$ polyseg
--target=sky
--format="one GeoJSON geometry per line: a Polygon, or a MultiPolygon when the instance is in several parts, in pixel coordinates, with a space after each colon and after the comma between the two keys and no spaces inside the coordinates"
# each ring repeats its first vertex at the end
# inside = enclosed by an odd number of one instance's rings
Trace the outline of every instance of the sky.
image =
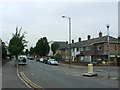
{"type": "Polygon", "coordinates": [[[0,18],[0,36],[2,40],[9,43],[9,42],[12,37],[12,33],[16,33],[15,32],[16,27],[21,28],[22,26],[22,33],[24,32],[28,33],[25,35],[27,42],[28,40],[28,48],[35,46],[35,45],[38,40],[39,39],[43,37],[47,37],[48,41],[68,41],[68,20],[67,18],[63,19],[61,15],[64,15],[71,18],[72,36],[71,36],[74,41],[77,42],[80,36],[82,40],[86,40],[87,39],[87,35],[91,35],[91,38],[95,38],[98,37],[98,33],[101,31],[104,35],[102,36],[107,35],[107,31],[106,26],[108,23],[110,26],[110,31],[109,29],[110,36],[117,37],[118,37],[118,4],[117,0],[103,0],[105,1],[97,0],[92,0],[90,1],[86,0],[82,1],[76,0],[75,1],[71,0],[67,0],[66,2],[62,0],[61,1],[57,0],[57,1],[54,0],[50,1],[46,0],[39,2],[35,0],[30,0],[28,1],[24,0],[19,1],[11,0],[11,2],[8,0],[4,1],[0,2],[0,13],[1,11],[0,18]]]}

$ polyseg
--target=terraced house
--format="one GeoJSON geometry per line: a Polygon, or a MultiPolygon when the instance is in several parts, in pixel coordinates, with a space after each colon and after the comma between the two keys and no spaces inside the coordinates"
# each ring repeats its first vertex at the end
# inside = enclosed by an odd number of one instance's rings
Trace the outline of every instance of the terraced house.
{"type": "MultiPolygon", "coordinates": [[[[72,40],[71,49],[71,53],[72,59],[73,61],[77,59],[80,61],[93,62],[98,62],[102,64],[103,63],[107,63],[108,54],[107,52],[108,38],[107,40],[108,36],[106,35],[107,36],[102,36],[102,32],[99,32],[99,36],[95,38],[92,38],[92,40],[90,35],[87,36],[87,40],[81,41],[81,38],[80,38],[77,40],[79,41],[74,43],[74,40],[72,40]]],[[[109,35],[110,49],[110,63],[114,65],[116,65],[117,61],[117,58],[120,57],[120,42],[118,42],[118,38],[117,38],[110,36],[109,35]]],[[[60,51],[64,59],[69,59],[69,55],[68,53],[69,49],[69,45],[68,44],[63,47],[59,48],[59,53],[60,51]]]]}

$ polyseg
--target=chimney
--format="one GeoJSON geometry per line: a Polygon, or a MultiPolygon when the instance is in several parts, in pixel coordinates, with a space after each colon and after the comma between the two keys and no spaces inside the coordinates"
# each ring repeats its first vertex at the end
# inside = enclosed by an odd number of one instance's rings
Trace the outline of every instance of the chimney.
{"type": "Polygon", "coordinates": [[[74,43],[74,40],[72,40],[72,43],[74,43]]]}
{"type": "Polygon", "coordinates": [[[80,36],[78,39],[78,42],[82,41],[81,40],[80,36]]]}
{"type": "Polygon", "coordinates": [[[91,36],[89,34],[87,37],[89,41],[91,36]]]}
{"type": "Polygon", "coordinates": [[[68,41],[66,41],[66,44],[68,44],[68,41]]]}
{"type": "Polygon", "coordinates": [[[99,34],[99,38],[103,37],[102,36],[102,32],[100,30],[99,34]]]}

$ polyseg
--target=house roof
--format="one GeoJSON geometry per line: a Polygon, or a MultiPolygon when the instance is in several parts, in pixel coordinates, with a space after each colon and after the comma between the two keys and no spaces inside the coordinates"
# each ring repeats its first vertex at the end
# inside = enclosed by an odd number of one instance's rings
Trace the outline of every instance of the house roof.
{"type": "MultiPolygon", "coordinates": [[[[78,42],[73,43],[71,44],[71,48],[78,48],[82,46],[88,46],[93,44],[100,43],[107,42],[107,36],[102,36],[104,37],[99,37],[91,39],[78,42]]],[[[109,36],[110,43],[114,43],[118,42],[118,39],[115,38],[111,36],[109,36]]],[[[67,44],[62,47],[58,49],[68,49],[69,48],[69,44],[67,44]]]]}
{"type": "Polygon", "coordinates": [[[52,43],[57,43],[61,46],[58,48],[63,48],[66,44],[66,42],[60,41],[51,41],[48,43],[54,42],[52,43]]]}

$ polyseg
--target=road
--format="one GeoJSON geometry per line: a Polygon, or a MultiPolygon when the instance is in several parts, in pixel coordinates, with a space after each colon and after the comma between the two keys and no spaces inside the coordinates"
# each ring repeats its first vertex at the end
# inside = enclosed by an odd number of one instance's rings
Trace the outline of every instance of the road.
{"type": "Polygon", "coordinates": [[[33,82],[39,86],[43,88],[118,88],[118,80],[114,80],[105,78],[100,78],[99,76],[95,77],[84,77],[83,75],[83,71],[86,72],[87,70],[87,68],[84,68],[84,70],[82,70],[71,68],[58,66],[54,66],[46,64],[41,63],[34,60],[27,60],[27,65],[25,66],[19,66],[19,72],[23,72],[26,76],[28,78],[33,82]]]}

